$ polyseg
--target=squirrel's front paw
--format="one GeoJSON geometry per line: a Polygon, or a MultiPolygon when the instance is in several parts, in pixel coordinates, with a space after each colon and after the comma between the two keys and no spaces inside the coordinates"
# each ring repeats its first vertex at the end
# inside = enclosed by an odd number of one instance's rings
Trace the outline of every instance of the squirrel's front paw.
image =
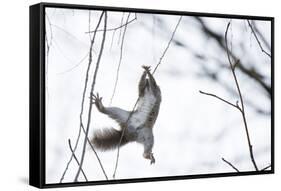
{"type": "Polygon", "coordinates": [[[105,108],[104,107],[102,103],[102,97],[100,97],[98,93],[96,94],[97,95],[91,94],[91,103],[96,105],[97,109],[100,111],[101,111],[105,108]]]}

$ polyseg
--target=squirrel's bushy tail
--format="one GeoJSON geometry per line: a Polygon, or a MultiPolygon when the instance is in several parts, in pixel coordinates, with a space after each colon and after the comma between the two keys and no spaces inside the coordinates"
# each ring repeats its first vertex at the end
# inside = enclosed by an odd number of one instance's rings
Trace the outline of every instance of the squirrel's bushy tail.
{"type": "MultiPolygon", "coordinates": [[[[119,144],[122,133],[122,131],[118,131],[113,128],[105,128],[103,129],[95,130],[93,138],[92,137],[91,141],[94,145],[96,149],[104,151],[109,150],[111,150],[117,148],[119,144]]],[[[122,146],[129,142],[126,138],[127,137],[123,136],[120,146],[122,146]]]]}

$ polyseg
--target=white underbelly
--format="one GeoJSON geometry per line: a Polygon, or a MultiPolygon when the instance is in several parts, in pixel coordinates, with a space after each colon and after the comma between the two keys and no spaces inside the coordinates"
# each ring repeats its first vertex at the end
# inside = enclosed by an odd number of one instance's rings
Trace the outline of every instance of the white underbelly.
{"type": "Polygon", "coordinates": [[[129,121],[129,125],[135,127],[133,128],[137,128],[141,126],[147,121],[150,114],[155,104],[156,100],[152,93],[147,93],[146,91],[146,93],[139,101],[137,111],[134,113],[129,121]]]}

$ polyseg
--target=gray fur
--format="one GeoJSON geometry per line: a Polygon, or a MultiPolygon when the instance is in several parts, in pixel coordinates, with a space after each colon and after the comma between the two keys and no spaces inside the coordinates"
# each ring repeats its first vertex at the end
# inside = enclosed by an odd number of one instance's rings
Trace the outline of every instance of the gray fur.
{"type": "Polygon", "coordinates": [[[160,89],[151,73],[149,67],[143,66],[145,70],[142,75],[139,84],[139,100],[137,108],[133,113],[128,122],[128,119],[130,112],[124,110],[116,107],[104,107],[101,101],[102,99],[98,94],[93,96],[94,102],[97,108],[100,112],[105,114],[116,121],[119,125],[121,127],[121,131],[118,131],[112,128],[96,131],[92,140],[92,143],[99,149],[104,151],[117,148],[121,137],[122,132],[125,128],[124,136],[120,146],[124,145],[130,142],[138,142],[144,146],[143,158],[150,159],[152,165],[155,161],[152,150],[154,143],[154,138],[152,129],[157,119],[160,107],[161,99],[161,93],[160,89]]]}

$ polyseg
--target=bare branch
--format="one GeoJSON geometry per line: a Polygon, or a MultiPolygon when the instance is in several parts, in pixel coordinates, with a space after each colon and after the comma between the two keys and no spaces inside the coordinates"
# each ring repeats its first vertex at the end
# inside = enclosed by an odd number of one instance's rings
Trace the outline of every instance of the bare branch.
{"type": "Polygon", "coordinates": [[[227,159],[222,158],[223,161],[230,166],[237,172],[240,172],[233,164],[226,160],[227,159]]]}
{"type": "MultiPolygon", "coordinates": [[[[121,37],[122,30],[119,30],[118,39],[117,45],[118,44],[119,45],[121,37]]],[[[120,21],[120,26],[124,25],[123,24],[124,16],[125,16],[125,12],[123,12],[122,14],[121,23],[120,21]]],[[[116,32],[116,31],[117,30],[113,31],[116,32]]]]}
{"type": "MultiPolygon", "coordinates": [[[[120,53],[119,62],[117,70],[115,82],[113,92],[110,100],[110,104],[108,105],[111,105],[116,91],[119,77],[119,73],[122,60],[123,54],[123,48],[125,36],[127,28],[127,25],[125,25],[122,37],[121,45],[120,49],[120,53]]],[[[128,22],[130,15],[130,13],[129,13],[126,20],[126,24],[128,22]]]]}
{"type": "MultiPolygon", "coordinates": [[[[90,95],[92,95],[94,91],[95,84],[98,71],[104,47],[106,36],[107,18],[107,12],[105,11],[103,11],[101,15],[100,20],[104,14],[104,26],[103,37],[101,43],[100,51],[97,59],[96,66],[93,77],[93,80],[91,86],[90,95]]],[[[88,116],[87,126],[86,129],[85,136],[84,140],[82,153],[80,161],[80,165],[75,177],[74,182],[77,182],[79,175],[81,171],[85,155],[87,140],[89,139],[87,138],[91,121],[92,108],[92,104],[90,101],[89,105],[88,116]]],[[[89,57],[89,65],[92,61],[92,56],[89,57]]],[[[90,51],[90,55],[91,55],[92,51],[90,51]]],[[[93,45],[94,44],[91,44],[91,48],[93,45]]],[[[99,157],[96,154],[97,158],[99,157]]]]}
{"type": "MultiPolygon", "coordinates": [[[[114,28],[108,29],[107,28],[107,32],[114,31],[115,31],[122,28],[123,27],[127,27],[127,25],[128,25],[138,19],[136,17],[134,18],[133,19],[129,21],[128,19],[126,22],[127,23],[122,24],[119,26],[114,28]]],[[[95,30],[93,31],[84,32],[86,33],[101,32],[104,30],[95,30]]],[[[129,14],[130,16],[130,13],[129,14]]]]}
{"type": "MultiPolygon", "coordinates": [[[[89,54],[89,61],[86,73],[85,81],[84,86],[82,97],[81,105],[80,118],[80,122],[78,134],[73,151],[74,154],[76,150],[77,149],[81,134],[82,129],[84,129],[83,122],[82,118],[84,110],[84,105],[86,92],[88,81],[90,68],[92,63],[92,53],[93,45],[95,41],[96,34],[95,32],[91,41],[90,49],[89,54]]],[[[68,162],[60,180],[60,184],[63,180],[65,175],[67,170],[68,170],[68,167],[71,162],[73,158],[73,156],[72,154],[68,162]]],[[[103,16],[104,12],[103,12],[100,17],[98,24],[97,24],[96,28],[98,28],[101,22],[101,20],[103,16]]]]}
{"type": "Polygon", "coordinates": [[[79,62],[70,68],[69,68],[64,71],[57,73],[59,75],[64,74],[70,72],[79,66],[80,66],[81,62],[82,64],[84,60],[88,57],[89,53],[88,51],[87,54],[79,60],[79,62]]]}
{"type": "MultiPolygon", "coordinates": [[[[45,71],[46,75],[46,93],[49,98],[49,86],[48,88],[49,79],[48,81],[49,75],[48,76],[49,68],[49,57],[50,49],[52,45],[53,41],[53,31],[51,22],[49,17],[47,13],[46,14],[46,20],[49,26],[50,35],[50,39],[48,39],[48,36],[46,31],[45,31],[46,35],[45,34],[46,49],[47,47],[46,54],[46,67],[45,71]]],[[[44,29],[46,30],[46,28],[44,29]]]]}
{"type": "MultiPolygon", "coordinates": [[[[157,69],[165,55],[171,43],[171,41],[172,41],[176,31],[179,25],[182,18],[182,16],[181,16],[176,26],[168,43],[161,57],[160,56],[160,60],[159,62],[155,68],[152,74],[153,75],[157,69]]],[[[114,180],[115,178],[118,166],[120,150],[120,146],[125,133],[126,127],[127,129],[127,125],[126,125],[124,129],[122,131],[121,137],[118,145],[117,152],[116,160],[113,176],[114,180]]],[[[138,103],[139,99],[140,98],[138,98],[134,105],[134,106],[128,117],[128,118],[125,124],[127,124],[130,119],[138,103]]]]}
{"type": "MultiPolygon", "coordinates": [[[[73,156],[75,160],[78,165],[79,166],[80,166],[79,162],[72,148],[71,144],[71,140],[69,138],[68,141],[69,147],[73,156]]],[[[82,168],[81,170],[83,175],[86,181],[88,181],[88,180],[82,168]]]]}
{"type": "Polygon", "coordinates": [[[260,170],[260,171],[264,171],[268,169],[269,168],[271,168],[271,164],[267,166],[260,170]]]}
{"type": "Polygon", "coordinates": [[[108,177],[102,164],[100,158],[99,158],[97,153],[94,147],[88,137],[86,137],[87,139],[87,141],[94,153],[98,161],[101,168],[106,179],[107,181],[108,179],[108,177]]]}
{"type": "Polygon", "coordinates": [[[176,27],[175,27],[170,39],[167,46],[166,47],[161,57],[160,58],[158,63],[154,69],[152,73],[153,74],[155,73],[159,65],[161,64],[162,60],[164,57],[167,51],[168,50],[171,43],[173,39],[177,29],[182,19],[182,17],[181,15],[176,25],[176,27]]]}
{"type": "Polygon", "coordinates": [[[204,92],[200,90],[199,91],[200,93],[206,95],[214,97],[224,102],[225,103],[226,103],[239,110],[241,110],[239,106],[236,104],[236,105],[218,96],[214,94],[204,92]]]}
{"type": "MultiPolygon", "coordinates": [[[[89,10],[88,21],[88,31],[90,31],[91,25],[91,10],[89,10]]],[[[91,33],[89,33],[89,39],[91,42],[91,33]]]]}
{"type": "MultiPolygon", "coordinates": [[[[262,76],[258,71],[253,68],[248,68],[246,67],[240,62],[237,66],[238,69],[251,79],[253,80],[259,85],[266,91],[268,96],[271,97],[271,86],[266,83],[261,76],[262,76]]],[[[202,31],[208,35],[208,36],[213,38],[224,51],[228,51],[226,49],[224,37],[221,34],[214,31],[210,29],[200,17],[193,17],[201,24],[202,28],[202,31]]],[[[230,56],[235,60],[237,60],[237,56],[232,52],[228,50],[230,56]]]]}
{"type": "Polygon", "coordinates": [[[112,50],[113,42],[115,35],[116,31],[114,31],[112,35],[110,46],[110,50],[112,50]]]}
{"type": "Polygon", "coordinates": [[[69,32],[63,28],[55,24],[51,24],[51,26],[55,27],[54,28],[63,32],[71,38],[75,40],[76,41],[77,41],[85,46],[89,46],[87,44],[73,34],[69,32]]]}
{"type": "Polygon", "coordinates": [[[270,44],[269,43],[264,36],[260,31],[256,25],[255,21],[253,19],[251,23],[253,27],[253,28],[255,31],[257,35],[258,36],[259,36],[262,41],[266,47],[266,48],[270,50],[271,48],[270,44]]]}
{"type": "Polygon", "coordinates": [[[253,151],[251,142],[250,138],[249,133],[247,122],[245,114],[244,104],[242,95],[238,81],[235,72],[235,68],[232,66],[234,66],[231,61],[230,57],[230,53],[229,53],[227,37],[229,27],[231,23],[232,22],[229,22],[226,29],[225,34],[225,45],[228,59],[230,67],[235,83],[239,95],[241,106],[241,111],[240,109],[242,116],[244,125],[246,133],[249,150],[251,160],[256,171],[258,171],[258,168],[255,161],[253,151]]]}
{"type": "Polygon", "coordinates": [[[262,52],[266,55],[271,58],[271,53],[270,55],[267,51],[266,52],[262,46],[260,41],[259,38],[258,38],[256,33],[252,25],[248,19],[247,22],[256,40],[262,52]]]}
{"type": "MultiPolygon", "coordinates": [[[[114,180],[116,175],[119,159],[120,147],[120,146],[125,133],[126,128],[127,130],[127,125],[126,125],[122,132],[121,137],[118,144],[117,153],[115,166],[113,176],[114,180]]],[[[128,122],[130,119],[132,115],[133,114],[136,107],[138,103],[139,99],[140,98],[138,98],[133,107],[132,111],[131,111],[125,124],[128,124],[128,122]]]]}

